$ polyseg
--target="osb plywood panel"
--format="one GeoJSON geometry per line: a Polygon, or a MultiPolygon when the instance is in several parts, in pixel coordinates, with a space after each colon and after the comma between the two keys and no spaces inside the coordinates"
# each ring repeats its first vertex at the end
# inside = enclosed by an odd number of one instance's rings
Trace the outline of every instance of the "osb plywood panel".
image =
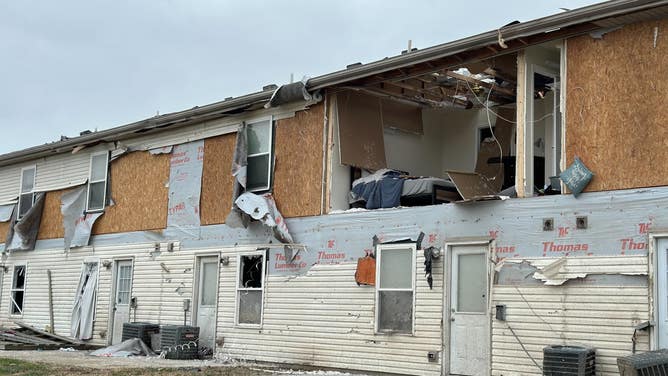
{"type": "Polygon", "coordinates": [[[0,222],[0,243],[4,243],[6,239],[7,233],[9,229],[9,223],[11,222],[0,222]]]}
{"type": "Polygon", "coordinates": [[[275,129],[275,175],[273,187],[273,192],[278,208],[285,217],[294,217],[316,215],[320,214],[322,203],[323,136],[324,120],[324,105],[321,103],[307,110],[298,112],[294,118],[278,120],[275,129]]]}
{"type": "Polygon", "coordinates": [[[223,223],[231,208],[234,180],[231,174],[231,168],[236,140],[236,133],[209,138],[204,140],[204,155],[202,179],[202,185],[200,201],[200,220],[202,225],[220,224],[223,223]]]}
{"type": "Polygon", "coordinates": [[[110,169],[111,196],[115,204],[106,208],[105,212],[96,222],[93,228],[93,234],[101,234],[134,231],[162,229],[166,227],[168,199],[168,189],[166,185],[169,178],[170,168],[169,164],[170,158],[169,154],[152,155],[148,152],[133,152],[111,162],[110,169]]]}
{"type": "Polygon", "coordinates": [[[66,190],[54,191],[46,192],[45,201],[37,239],[47,239],[62,238],[64,234],[63,222],[61,210],[61,196],[66,190]]]}
{"type": "Polygon", "coordinates": [[[567,97],[566,156],[568,166],[578,155],[595,176],[585,191],[599,191],[649,186],[668,185],[668,125],[668,39],[668,19],[628,25],[619,30],[606,34],[600,41],[587,35],[567,40],[567,97]]]}

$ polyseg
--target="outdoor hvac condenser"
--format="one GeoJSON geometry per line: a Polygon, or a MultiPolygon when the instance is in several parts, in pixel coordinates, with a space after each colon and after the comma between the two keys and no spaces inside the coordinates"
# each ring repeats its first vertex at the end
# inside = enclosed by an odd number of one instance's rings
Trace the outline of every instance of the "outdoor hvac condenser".
{"type": "Polygon", "coordinates": [[[552,345],[544,348],[543,371],[543,376],[595,376],[595,349],[576,346],[570,346],[552,345]]]}
{"type": "Polygon", "coordinates": [[[668,349],[662,349],[660,350],[652,351],[618,358],[617,362],[620,373],[620,376],[659,376],[668,375],[668,349]]]}
{"type": "Polygon", "coordinates": [[[159,332],[160,328],[158,324],[154,324],[142,322],[135,322],[129,323],[123,323],[122,334],[122,341],[134,338],[138,338],[142,340],[146,345],[150,347],[152,346],[151,339],[151,334],[159,332]]]}
{"type": "Polygon", "coordinates": [[[167,359],[198,359],[198,351],[199,327],[190,326],[168,325],[163,325],[160,329],[160,342],[162,351],[167,359]]]}

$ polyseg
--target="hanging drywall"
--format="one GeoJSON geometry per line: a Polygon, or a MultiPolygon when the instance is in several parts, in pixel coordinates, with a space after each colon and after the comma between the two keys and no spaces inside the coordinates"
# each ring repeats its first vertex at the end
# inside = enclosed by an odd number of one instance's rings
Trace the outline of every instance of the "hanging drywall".
{"type": "Polygon", "coordinates": [[[386,167],[386,163],[383,136],[383,128],[380,104],[381,98],[355,92],[347,91],[337,94],[338,122],[341,164],[376,170],[386,167]]]}
{"type": "Polygon", "coordinates": [[[177,145],[172,149],[170,164],[169,191],[169,200],[168,207],[167,226],[179,228],[196,227],[200,226],[200,197],[204,151],[204,140],[177,145]]]}

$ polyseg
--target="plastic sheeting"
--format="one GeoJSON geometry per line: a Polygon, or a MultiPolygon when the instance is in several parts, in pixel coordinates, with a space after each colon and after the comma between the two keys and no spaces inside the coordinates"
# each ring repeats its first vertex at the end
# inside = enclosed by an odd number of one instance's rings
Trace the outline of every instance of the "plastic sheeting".
{"type": "Polygon", "coordinates": [[[288,228],[283,217],[279,211],[271,194],[268,193],[261,196],[248,192],[241,195],[235,202],[238,208],[255,220],[259,221],[269,228],[273,229],[276,238],[283,243],[293,243],[293,239],[289,232],[288,228]]]}
{"type": "Polygon", "coordinates": [[[96,350],[90,353],[90,355],[102,357],[118,357],[141,356],[154,356],[156,355],[140,338],[132,338],[115,345],[96,350]]]}
{"type": "Polygon", "coordinates": [[[167,223],[168,227],[183,228],[199,227],[200,223],[200,201],[201,183],[204,154],[204,141],[198,141],[177,145],[173,147],[170,163],[169,192],[168,214],[167,223]]]}
{"type": "Polygon", "coordinates": [[[4,205],[0,206],[0,222],[7,222],[12,219],[11,218],[14,211],[14,209],[16,205],[15,204],[12,204],[8,205],[4,205]]]}
{"type": "Polygon", "coordinates": [[[225,221],[230,227],[240,228],[248,226],[249,219],[238,207],[236,202],[239,197],[245,190],[247,179],[247,133],[245,123],[241,123],[237,132],[236,142],[231,171],[235,179],[233,189],[232,208],[225,221]]]}
{"type": "Polygon", "coordinates": [[[96,296],[98,277],[99,266],[97,262],[92,263],[84,263],[82,269],[79,282],[77,287],[74,305],[72,310],[71,319],[71,336],[78,339],[85,340],[92,339],[96,296]]]}
{"type": "Polygon", "coordinates": [[[21,219],[17,222],[18,209],[13,212],[6,240],[6,251],[21,251],[34,250],[40,225],[45,198],[45,193],[41,192],[36,194],[36,198],[33,205],[21,219]]]}
{"type": "Polygon", "coordinates": [[[87,186],[83,185],[73,190],[66,192],[61,195],[61,212],[63,216],[64,240],[64,249],[68,250],[71,248],[87,246],[89,244],[92,228],[95,222],[104,212],[98,212],[85,214],[86,201],[87,195],[87,186]]]}

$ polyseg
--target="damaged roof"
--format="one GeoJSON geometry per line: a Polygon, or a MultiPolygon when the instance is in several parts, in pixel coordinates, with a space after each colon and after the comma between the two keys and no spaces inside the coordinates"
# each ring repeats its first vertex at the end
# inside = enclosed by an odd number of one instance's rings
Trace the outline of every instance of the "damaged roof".
{"type": "MultiPolygon", "coordinates": [[[[309,94],[328,87],[380,75],[386,78],[395,74],[419,76],[436,70],[433,63],[438,60],[440,67],[462,63],[515,52],[531,45],[587,33],[597,30],[617,27],[621,25],[644,20],[657,19],[668,16],[668,0],[613,0],[525,22],[514,22],[495,30],[420,50],[417,50],[365,64],[354,64],[346,69],[311,78],[305,83],[288,84],[278,88],[274,85],[267,86],[261,91],[202,106],[158,116],[97,132],[83,133],[79,137],[68,138],[64,137],[58,141],[0,155],[0,167],[36,158],[69,152],[78,147],[104,142],[111,142],[129,138],[139,133],[156,132],[164,128],[185,125],[230,114],[281,104],[273,101],[282,95],[281,91],[302,94],[306,101],[309,94]]],[[[300,100],[300,95],[288,96],[287,100],[300,100]]]]}

